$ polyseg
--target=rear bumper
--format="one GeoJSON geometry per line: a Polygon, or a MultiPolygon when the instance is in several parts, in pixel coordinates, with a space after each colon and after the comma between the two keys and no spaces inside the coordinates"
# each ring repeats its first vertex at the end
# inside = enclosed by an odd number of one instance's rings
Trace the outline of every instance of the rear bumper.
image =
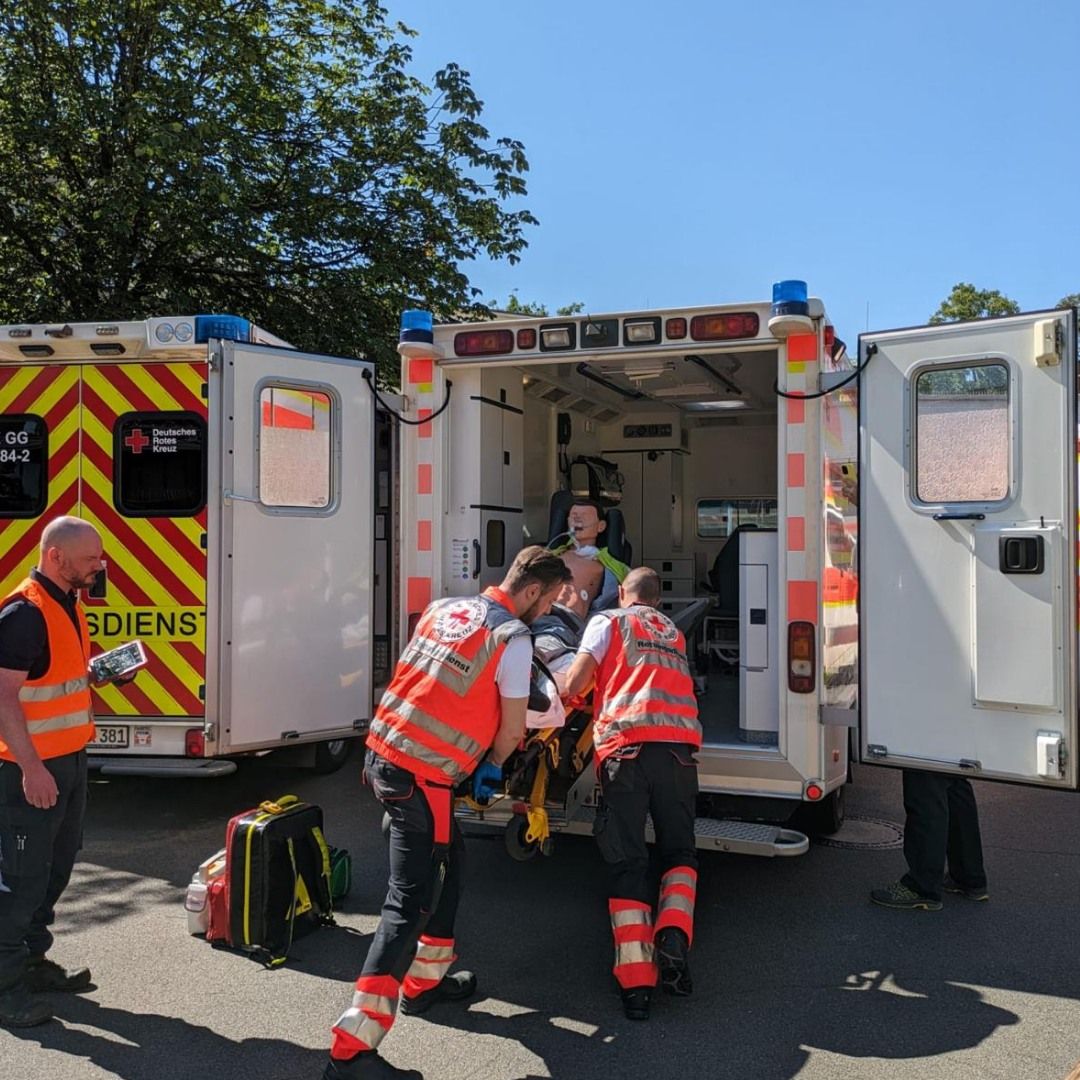
{"type": "Polygon", "coordinates": [[[160,758],[137,756],[124,756],[95,753],[88,756],[88,768],[105,776],[130,776],[196,778],[214,778],[232,774],[237,770],[237,762],[225,759],[160,758]]]}

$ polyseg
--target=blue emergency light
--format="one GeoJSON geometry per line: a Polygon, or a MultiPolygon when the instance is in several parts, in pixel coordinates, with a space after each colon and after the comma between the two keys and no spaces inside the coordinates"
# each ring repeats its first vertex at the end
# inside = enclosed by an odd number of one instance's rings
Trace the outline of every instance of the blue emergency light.
{"type": "Polygon", "coordinates": [[[809,311],[807,282],[799,280],[786,280],[773,283],[771,317],[790,315],[809,316],[809,311]]]}
{"type": "Polygon", "coordinates": [[[195,342],[201,344],[213,339],[247,342],[251,340],[251,324],[249,320],[234,315],[197,315],[195,319],[194,338],[195,342]]]}
{"type": "Polygon", "coordinates": [[[418,342],[431,345],[434,339],[433,332],[433,316],[431,312],[417,309],[410,309],[403,311],[401,318],[399,343],[418,342]]]}

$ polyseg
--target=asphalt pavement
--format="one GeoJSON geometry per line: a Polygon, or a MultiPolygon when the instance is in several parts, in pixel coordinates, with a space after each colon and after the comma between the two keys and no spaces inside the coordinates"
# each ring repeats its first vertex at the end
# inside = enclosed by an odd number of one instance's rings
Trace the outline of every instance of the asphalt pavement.
{"type": "MultiPolygon", "coordinates": [[[[868,891],[901,875],[901,851],[815,846],[803,857],[771,859],[711,854],[702,858],[691,999],[659,998],[647,1025],[624,1020],[610,975],[611,956],[602,867],[589,839],[562,838],[552,856],[521,865],[507,858],[500,839],[470,838],[467,891],[457,929],[461,964],[478,971],[481,991],[468,1008],[442,1004],[422,1018],[401,1018],[382,1046],[392,1063],[422,1070],[427,1080],[501,1080],[592,1076],[826,1080],[832,1078],[1063,1080],[1080,1058],[1080,913],[1080,795],[978,783],[992,901],[983,905],[949,896],[941,913],[892,912],[868,904],[868,891]]],[[[84,852],[59,914],[54,956],[66,965],[90,964],[98,988],[87,996],[53,996],[58,1019],[34,1030],[0,1033],[0,1077],[18,1079],[316,1080],[323,1068],[330,1025],[347,1003],[376,920],[385,886],[386,856],[378,806],[360,783],[358,756],[329,778],[255,761],[221,781],[166,781],[120,778],[92,784],[84,852]],[[353,890],[338,916],[338,924],[297,941],[287,966],[273,970],[187,935],[183,889],[198,863],[221,846],[228,817],[267,798],[291,792],[323,805],[329,841],[353,852],[353,890]]],[[[898,773],[860,767],[848,795],[849,816],[887,822],[902,822],[898,773]]]]}

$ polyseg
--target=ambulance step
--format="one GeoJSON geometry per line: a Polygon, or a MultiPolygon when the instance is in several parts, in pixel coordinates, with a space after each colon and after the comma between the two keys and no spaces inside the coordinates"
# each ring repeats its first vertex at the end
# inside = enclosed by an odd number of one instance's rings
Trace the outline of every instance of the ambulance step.
{"type": "Polygon", "coordinates": [[[108,757],[91,753],[88,757],[88,769],[97,771],[103,776],[132,776],[194,778],[208,779],[229,775],[238,769],[235,761],[223,759],[184,759],[127,757],[121,756],[108,757]]]}
{"type": "MultiPolygon", "coordinates": [[[[806,835],[797,831],[774,825],[698,817],[695,821],[695,839],[697,849],[771,857],[802,855],[809,849],[809,840],[806,835]]],[[[647,828],[649,840],[654,839],[650,820],[647,828]]]]}

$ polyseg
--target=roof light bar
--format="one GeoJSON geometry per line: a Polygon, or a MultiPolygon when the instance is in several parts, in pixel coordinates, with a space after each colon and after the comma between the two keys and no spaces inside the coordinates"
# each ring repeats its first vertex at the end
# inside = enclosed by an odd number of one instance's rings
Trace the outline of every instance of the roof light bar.
{"type": "Polygon", "coordinates": [[[693,317],[690,324],[690,335],[693,340],[698,341],[725,340],[750,338],[758,336],[760,323],[759,316],[753,312],[736,312],[701,315],[693,317]]]}

